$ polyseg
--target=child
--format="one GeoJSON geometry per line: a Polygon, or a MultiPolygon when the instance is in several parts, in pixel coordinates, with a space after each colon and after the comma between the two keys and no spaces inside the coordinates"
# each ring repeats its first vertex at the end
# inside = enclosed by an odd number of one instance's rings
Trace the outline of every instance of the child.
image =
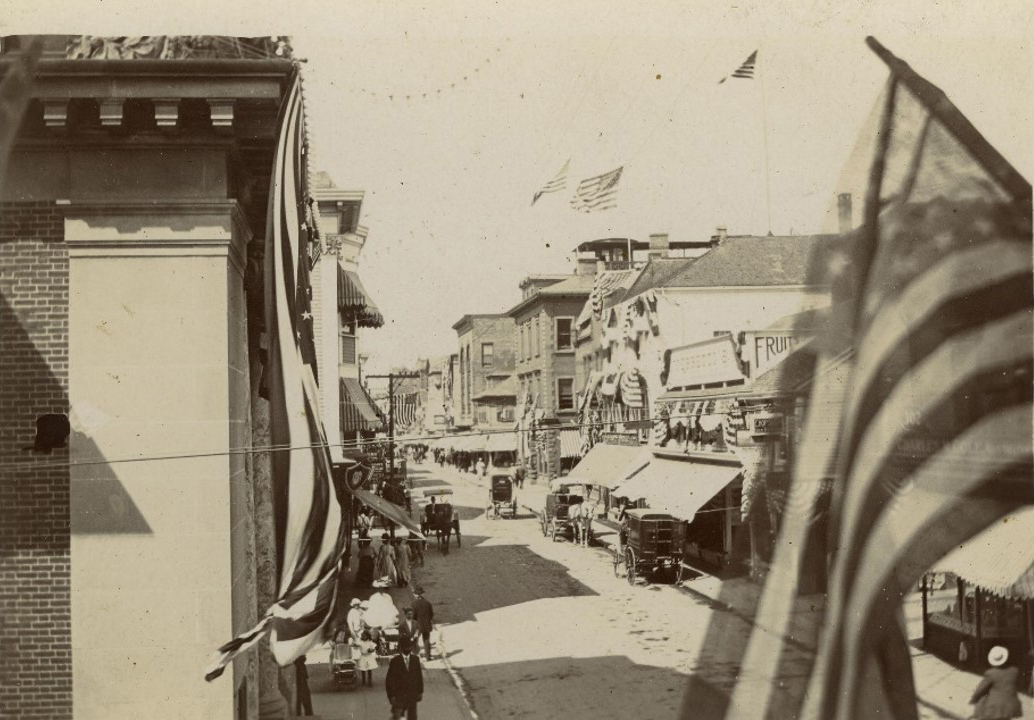
{"type": "Polygon", "coordinates": [[[369,630],[364,630],[359,643],[360,656],[357,665],[363,685],[372,687],[372,671],[377,668],[378,664],[376,656],[376,645],[372,640],[369,630]]]}

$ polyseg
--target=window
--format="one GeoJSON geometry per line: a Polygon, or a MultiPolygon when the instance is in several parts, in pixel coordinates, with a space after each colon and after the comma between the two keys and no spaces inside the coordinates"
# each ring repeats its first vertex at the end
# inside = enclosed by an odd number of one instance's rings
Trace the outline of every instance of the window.
{"type": "Polygon", "coordinates": [[[477,421],[482,424],[487,423],[487,408],[482,405],[477,405],[477,421]]]}
{"type": "Polygon", "coordinates": [[[515,419],[515,415],[514,408],[510,406],[506,406],[498,408],[496,418],[497,422],[504,423],[513,422],[515,419]]]}
{"type": "Polygon", "coordinates": [[[494,360],[494,343],[482,343],[481,349],[482,351],[482,367],[492,367],[494,360]]]}
{"type": "Polygon", "coordinates": [[[522,360],[527,360],[530,356],[528,343],[529,339],[528,329],[527,327],[528,323],[526,322],[520,324],[520,331],[521,335],[520,340],[521,354],[522,360]]]}
{"type": "Polygon", "coordinates": [[[557,386],[557,410],[561,411],[574,410],[574,380],[571,378],[558,378],[556,382],[557,386]]]}
{"type": "Polygon", "coordinates": [[[537,316],[533,319],[532,332],[532,340],[534,351],[534,356],[539,357],[541,349],[540,344],[540,330],[539,317],[537,316]]]}
{"type": "Polygon", "coordinates": [[[574,318],[555,318],[555,347],[556,351],[568,351],[574,349],[573,340],[573,328],[574,318]]]}
{"type": "Polygon", "coordinates": [[[339,362],[342,364],[356,365],[356,338],[352,335],[342,333],[340,337],[340,357],[339,362]]]}

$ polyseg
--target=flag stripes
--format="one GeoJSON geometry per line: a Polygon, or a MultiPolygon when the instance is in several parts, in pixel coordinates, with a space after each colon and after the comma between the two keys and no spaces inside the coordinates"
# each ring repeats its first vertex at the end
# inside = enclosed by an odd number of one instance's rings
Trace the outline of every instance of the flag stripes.
{"type": "Polygon", "coordinates": [[[617,189],[623,170],[623,166],[612,171],[581,181],[578,186],[574,196],[570,202],[572,208],[585,213],[596,212],[615,208],[617,204],[617,189]]]}
{"type": "Polygon", "coordinates": [[[720,85],[725,82],[730,77],[740,79],[754,79],[757,59],[758,51],[754,51],[730,76],[723,77],[719,82],[720,85]]]}
{"type": "Polygon", "coordinates": [[[226,665],[270,632],[270,647],[279,665],[288,665],[322,639],[324,627],[333,610],[344,540],[341,516],[333,486],[327,440],[319,413],[309,276],[310,240],[305,214],[308,195],[305,178],[303,103],[299,76],[296,69],[281,106],[270,191],[267,223],[265,280],[266,320],[269,347],[266,373],[270,411],[270,444],[276,447],[301,449],[272,452],[270,458],[273,484],[279,570],[277,601],[256,626],[220,647],[205,676],[210,681],[221,675],[226,665]]]}
{"type": "Polygon", "coordinates": [[[568,159],[556,176],[552,179],[538,191],[533,195],[532,206],[544,194],[548,194],[558,192],[566,188],[568,171],[569,171],[570,159],[568,159]]]}

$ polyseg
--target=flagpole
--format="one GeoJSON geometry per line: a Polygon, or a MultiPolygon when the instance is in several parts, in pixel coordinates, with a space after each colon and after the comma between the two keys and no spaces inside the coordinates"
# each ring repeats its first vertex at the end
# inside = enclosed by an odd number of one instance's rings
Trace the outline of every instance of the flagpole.
{"type": "MultiPolygon", "coordinates": [[[[758,73],[760,77],[761,99],[761,105],[763,129],[763,140],[765,163],[766,204],[767,222],[767,229],[768,235],[772,235],[771,205],[769,149],[766,104],[765,81],[766,69],[762,67],[760,61],[756,65],[758,73]]],[[[758,56],[763,56],[759,51],[758,56]]]]}

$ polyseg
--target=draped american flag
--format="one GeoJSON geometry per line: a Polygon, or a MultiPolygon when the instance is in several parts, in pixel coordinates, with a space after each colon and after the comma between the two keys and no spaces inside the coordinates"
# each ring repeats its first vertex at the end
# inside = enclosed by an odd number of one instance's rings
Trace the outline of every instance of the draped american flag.
{"type": "MultiPolygon", "coordinates": [[[[829,275],[835,296],[846,291],[850,301],[836,304],[824,339],[776,554],[740,666],[738,683],[724,712],[709,707],[709,716],[742,718],[911,719],[919,715],[902,613],[903,599],[938,559],[1017,508],[1034,503],[1031,424],[1033,362],[1031,188],[940,91],[870,38],[869,44],[891,68],[863,229],[853,241],[851,260],[831,255],[829,275]],[[800,568],[827,540],[831,555],[827,601],[816,613],[801,609],[800,568]],[[825,503],[828,499],[828,534],[813,532],[825,503]],[[851,329],[846,351],[838,334],[842,326],[851,329]]],[[[702,711],[690,689],[682,716],[702,711]]]]}
{"type": "Polygon", "coordinates": [[[727,81],[730,77],[738,79],[754,79],[757,59],[758,51],[754,51],[730,76],[723,77],[719,82],[719,85],[727,81]]]}
{"type": "Polygon", "coordinates": [[[542,195],[546,194],[558,192],[566,188],[567,177],[569,169],[570,161],[569,159],[553,179],[552,179],[538,191],[533,195],[532,206],[542,195]]]}
{"type": "Polygon", "coordinates": [[[322,640],[324,626],[333,611],[344,541],[341,518],[332,481],[327,441],[319,413],[309,279],[309,248],[311,225],[305,223],[307,198],[303,107],[299,76],[295,70],[281,107],[267,218],[265,261],[265,311],[268,336],[267,391],[270,408],[271,446],[286,449],[270,453],[273,484],[279,570],[277,600],[259,623],[221,647],[205,675],[209,681],[221,675],[226,665],[269,633],[271,649],[279,665],[287,666],[322,640]]]}
{"type": "Polygon", "coordinates": [[[571,207],[581,212],[588,213],[611,209],[616,207],[617,187],[623,171],[623,166],[612,171],[584,180],[580,182],[570,203],[571,207]]]}

